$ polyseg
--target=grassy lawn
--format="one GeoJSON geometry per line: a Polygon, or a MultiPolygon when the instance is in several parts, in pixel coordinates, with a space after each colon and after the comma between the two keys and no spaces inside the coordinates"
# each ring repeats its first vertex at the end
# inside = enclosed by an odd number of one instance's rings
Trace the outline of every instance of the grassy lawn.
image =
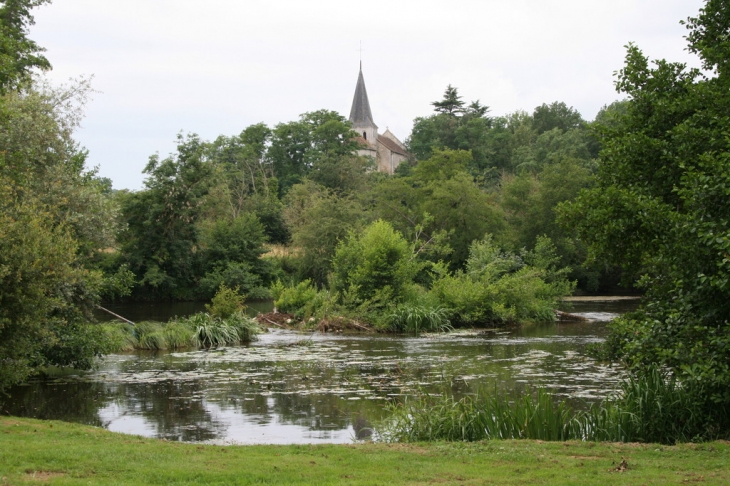
{"type": "Polygon", "coordinates": [[[673,484],[730,484],[730,443],[718,442],[667,447],[654,444],[640,444],[516,441],[499,441],[468,443],[321,445],[313,446],[215,446],[169,442],[114,433],[101,429],[62,422],[0,417],[0,485],[34,484],[238,484],[549,484],[606,485],[673,484]],[[621,467],[624,458],[628,467],[621,467]]]}

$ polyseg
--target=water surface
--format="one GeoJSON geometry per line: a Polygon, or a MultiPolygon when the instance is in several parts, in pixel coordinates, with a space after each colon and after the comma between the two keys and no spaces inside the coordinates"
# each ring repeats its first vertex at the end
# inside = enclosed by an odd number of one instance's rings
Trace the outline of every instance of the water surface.
{"type": "Polygon", "coordinates": [[[579,407],[610,394],[622,375],[622,370],[594,362],[586,353],[586,345],[602,341],[606,333],[606,320],[634,306],[635,302],[573,302],[571,312],[603,319],[589,322],[535,325],[518,330],[467,330],[447,334],[419,336],[308,334],[273,329],[251,345],[229,347],[212,351],[194,350],[183,352],[139,352],[107,356],[93,372],[65,374],[15,387],[2,405],[2,413],[46,419],[58,419],[102,426],[110,430],[172,440],[220,443],[340,443],[368,437],[372,422],[384,417],[386,405],[417,393],[438,393],[445,389],[459,395],[485,390],[517,397],[536,386],[548,387],[553,393],[579,407]]]}

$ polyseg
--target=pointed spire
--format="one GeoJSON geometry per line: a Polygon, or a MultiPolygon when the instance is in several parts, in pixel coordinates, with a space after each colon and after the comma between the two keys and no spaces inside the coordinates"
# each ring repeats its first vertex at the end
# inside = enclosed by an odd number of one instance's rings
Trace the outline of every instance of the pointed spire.
{"type": "Polygon", "coordinates": [[[374,123],[365,85],[362,70],[362,61],[360,61],[360,69],[354,97],[351,109],[349,120],[352,122],[353,126],[373,126],[377,128],[374,123]]]}

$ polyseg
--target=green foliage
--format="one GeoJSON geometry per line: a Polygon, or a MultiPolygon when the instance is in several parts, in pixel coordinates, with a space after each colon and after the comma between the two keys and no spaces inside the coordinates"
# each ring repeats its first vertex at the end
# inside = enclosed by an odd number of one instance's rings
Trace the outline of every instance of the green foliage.
{"type": "Polygon", "coordinates": [[[424,396],[391,407],[391,416],[382,423],[378,431],[379,437],[388,442],[453,441],[472,441],[498,439],[533,439],[558,441],[582,439],[579,428],[573,426],[575,412],[563,403],[555,405],[553,399],[545,389],[538,389],[536,400],[528,393],[512,405],[508,398],[495,393],[488,396],[466,397],[457,401],[453,396],[445,394],[437,398],[424,396]]]}
{"type": "Polygon", "coordinates": [[[319,178],[320,182],[336,182],[338,178],[330,178],[326,170],[334,160],[351,157],[357,148],[357,144],[349,122],[343,117],[335,112],[323,110],[302,114],[299,121],[279,124],[274,128],[270,146],[266,156],[279,180],[280,197],[285,195],[293,185],[303,182],[304,178],[312,172],[320,172],[319,178]]]}
{"type": "Polygon", "coordinates": [[[255,340],[258,333],[260,333],[260,328],[256,320],[248,316],[243,311],[239,311],[232,314],[226,319],[224,319],[224,323],[236,330],[238,342],[246,343],[255,340]]]}
{"type": "Polygon", "coordinates": [[[410,245],[388,222],[378,220],[366,227],[361,234],[352,233],[338,245],[333,261],[333,272],[332,289],[336,292],[345,292],[349,295],[350,305],[361,305],[367,302],[373,303],[378,308],[390,303],[402,301],[409,286],[420,269],[420,265],[416,260],[410,245]]]}
{"type": "Polygon", "coordinates": [[[358,229],[363,215],[362,206],[351,197],[337,195],[312,181],[306,181],[292,187],[285,200],[284,216],[292,236],[292,245],[298,253],[296,263],[299,269],[299,278],[311,280],[320,286],[325,284],[332,267],[332,261],[338,242],[346,236],[350,230],[358,229]]]}
{"type": "MultiPolygon", "coordinates": [[[[53,88],[26,86],[22,92],[10,92],[0,97],[0,389],[22,381],[43,367],[51,365],[89,368],[98,354],[107,351],[109,345],[100,327],[87,324],[104,285],[104,277],[100,271],[90,269],[93,254],[112,243],[116,227],[115,209],[104,192],[104,186],[92,173],[84,172],[85,152],[81,151],[71,135],[81,119],[81,108],[89,91],[88,82],[83,81],[72,87],[53,88]]],[[[7,14],[8,10],[30,4],[21,2],[6,3],[0,12],[7,14]]],[[[6,48],[10,40],[3,38],[0,42],[6,48]]]]}
{"type": "Polygon", "coordinates": [[[202,255],[197,250],[200,244],[198,224],[201,216],[201,205],[212,184],[212,165],[208,163],[205,144],[196,135],[178,136],[177,152],[161,161],[157,155],[152,156],[144,172],[149,175],[145,182],[146,190],[130,194],[123,202],[123,211],[128,228],[122,241],[122,250],[126,257],[130,268],[140,279],[136,294],[154,298],[190,298],[194,296],[193,287],[199,275],[202,255]]]}
{"type": "Polygon", "coordinates": [[[689,50],[699,54],[705,68],[716,73],[713,78],[679,63],[657,61],[652,64],[634,44],[628,47],[625,66],[618,75],[617,89],[629,97],[624,106],[597,128],[602,145],[597,186],[562,208],[564,225],[574,227],[588,245],[593,259],[621,263],[625,273],[648,291],[639,313],[615,321],[606,349],[612,358],[637,366],[658,363],[671,369],[685,385],[700,394],[698,401],[708,400],[726,409],[730,403],[730,308],[727,304],[730,287],[730,238],[730,148],[728,140],[730,100],[727,95],[730,82],[721,53],[727,52],[725,36],[711,37],[708,33],[730,30],[730,7],[724,2],[708,1],[698,17],[689,20],[689,50]]]}
{"type": "Polygon", "coordinates": [[[453,312],[453,320],[462,324],[473,325],[518,323],[526,320],[553,321],[558,299],[573,292],[574,284],[566,279],[568,269],[556,267],[559,260],[555,248],[548,238],[540,237],[533,252],[524,252],[520,255],[503,251],[489,237],[472,244],[465,271],[451,273],[441,266],[434,267],[435,277],[431,293],[440,304],[453,312]]]}
{"type": "Polygon", "coordinates": [[[332,301],[330,293],[325,290],[319,290],[313,285],[311,280],[304,280],[294,285],[285,288],[279,281],[271,292],[279,297],[274,301],[274,305],[279,312],[289,312],[299,319],[309,318],[314,316],[323,317],[326,310],[332,305],[332,301]]]}
{"type": "Polygon", "coordinates": [[[131,351],[137,348],[138,341],[134,333],[135,333],[134,326],[127,323],[112,322],[108,323],[100,324],[100,326],[105,335],[105,340],[109,343],[108,352],[111,353],[126,352],[131,351]]]}
{"type": "Polygon", "coordinates": [[[674,443],[727,437],[730,415],[725,409],[713,411],[713,422],[706,422],[707,411],[700,409],[695,401],[696,394],[653,366],[622,381],[617,396],[592,406],[585,412],[574,410],[563,402],[556,403],[554,398],[544,389],[538,389],[534,399],[529,393],[513,403],[506,397],[496,393],[465,397],[459,400],[448,394],[437,397],[424,395],[391,407],[391,416],[380,424],[378,432],[382,439],[393,442],[440,441],[473,441],[497,439],[532,439],[552,441],[581,440],[593,441],[674,443]]]}
{"type": "Polygon", "coordinates": [[[196,346],[205,348],[216,347],[222,347],[228,345],[251,341],[258,332],[258,327],[254,320],[249,318],[239,311],[233,314],[226,319],[222,319],[214,317],[206,313],[197,313],[181,321],[194,331],[192,338],[196,346]]]}
{"type": "Polygon", "coordinates": [[[17,89],[23,82],[27,82],[32,69],[50,70],[51,66],[48,60],[41,54],[45,49],[39,46],[32,40],[27,37],[29,27],[34,25],[34,19],[30,12],[31,9],[50,2],[50,0],[5,0],[0,7],[0,94],[4,94],[9,90],[17,89]]]}
{"type": "Polygon", "coordinates": [[[232,289],[225,286],[225,284],[221,284],[218,290],[212,299],[211,304],[206,304],[205,308],[211,316],[223,319],[226,319],[235,313],[241,311],[245,308],[244,304],[245,296],[240,294],[238,287],[232,289]]]}
{"type": "Polygon", "coordinates": [[[418,241],[423,253],[428,254],[430,248],[438,248],[432,259],[447,258],[453,268],[461,268],[467,259],[471,242],[481,237],[486,233],[490,233],[501,239],[506,227],[502,213],[494,196],[480,188],[465,170],[472,157],[468,151],[436,150],[432,158],[418,162],[409,176],[395,179],[386,179],[374,189],[375,212],[377,216],[389,222],[409,240],[418,241]]]}
{"type": "Polygon", "coordinates": [[[418,334],[421,332],[444,332],[452,330],[449,318],[450,314],[449,310],[443,307],[436,307],[421,305],[415,305],[408,303],[398,305],[394,311],[386,317],[389,325],[389,330],[395,332],[418,334]]]}

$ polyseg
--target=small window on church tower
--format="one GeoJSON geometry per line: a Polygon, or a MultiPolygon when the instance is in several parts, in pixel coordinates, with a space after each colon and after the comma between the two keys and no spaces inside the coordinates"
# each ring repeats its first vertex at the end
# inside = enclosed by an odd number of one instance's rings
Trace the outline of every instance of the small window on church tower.
{"type": "Polygon", "coordinates": [[[367,136],[366,132],[363,132],[363,139],[364,137],[367,141],[367,136]]]}

